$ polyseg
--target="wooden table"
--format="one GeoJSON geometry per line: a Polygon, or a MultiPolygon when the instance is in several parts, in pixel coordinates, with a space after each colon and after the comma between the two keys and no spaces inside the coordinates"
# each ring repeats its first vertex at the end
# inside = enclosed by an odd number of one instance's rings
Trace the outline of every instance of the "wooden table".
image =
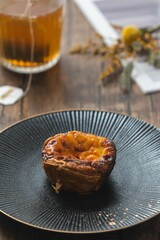
{"type": "MultiPolygon", "coordinates": [[[[0,106],[0,128],[1,130],[20,120],[39,114],[50,111],[66,109],[97,109],[116,112],[131,115],[144,120],[160,128],[160,92],[148,95],[144,95],[135,83],[133,83],[131,92],[127,94],[123,93],[120,86],[120,82],[116,80],[109,83],[104,87],[97,78],[102,70],[102,65],[98,57],[94,57],[75,55],[69,55],[70,48],[77,44],[86,42],[89,38],[95,37],[95,33],[75,5],[72,0],[68,0],[66,7],[66,15],[64,31],[64,36],[62,46],[62,57],[59,63],[53,68],[46,72],[34,75],[34,77],[31,88],[26,97],[12,106],[0,106]]],[[[72,235],[49,232],[26,226],[13,220],[2,214],[0,216],[0,240],[26,240],[37,239],[41,240],[60,239],[89,239],[96,240],[101,239],[110,240],[115,239],[120,240],[143,240],[160,240],[160,216],[156,216],[148,221],[133,227],[116,232],[90,235],[72,235]]],[[[7,84],[15,86],[19,86],[25,88],[28,76],[11,73],[3,68],[1,68],[0,85],[7,84]]]]}

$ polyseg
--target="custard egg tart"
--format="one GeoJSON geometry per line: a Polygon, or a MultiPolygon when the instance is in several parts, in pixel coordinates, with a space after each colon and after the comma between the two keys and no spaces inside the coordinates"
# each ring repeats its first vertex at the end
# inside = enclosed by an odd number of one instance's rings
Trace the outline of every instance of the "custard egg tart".
{"type": "Polygon", "coordinates": [[[70,132],[55,134],[57,135],[52,136],[45,141],[42,150],[42,164],[45,172],[49,180],[50,180],[55,191],[58,193],[61,189],[66,191],[77,192],[83,194],[87,194],[96,191],[101,187],[105,180],[107,176],[109,176],[113,168],[115,163],[116,153],[116,148],[113,142],[108,139],[108,138],[95,135],[78,131],[68,131],[70,132]]]}

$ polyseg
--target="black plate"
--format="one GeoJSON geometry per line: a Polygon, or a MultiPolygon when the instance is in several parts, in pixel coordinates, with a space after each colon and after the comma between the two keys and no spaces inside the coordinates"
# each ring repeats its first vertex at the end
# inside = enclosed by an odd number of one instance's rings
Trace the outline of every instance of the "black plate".
{"type": "Polygon", "coordinates": [[[153,126],[147,123],[132,117],[109,112],[76,110],[78,111],[71,111],[55,112],[42,115],[25,120],[7,129],[0,134],[0,205],[3,213],[19,221],[32,226],[52,231],[75,233],[91,233],[112,231],[132,226],[142,222],[156,215],[160,212],[160,132],[153,126]],[[115,167],[106,184],[102,187],[100,191],[87,196],[64,192],[57,194],[53,191],[50,183],[47,179],[41,164],[41,150],[44,140],[50,136],[60,132],[65,132],[73,129],[109,137],[115,144],[117,148],[117,158],[115,167]]]}

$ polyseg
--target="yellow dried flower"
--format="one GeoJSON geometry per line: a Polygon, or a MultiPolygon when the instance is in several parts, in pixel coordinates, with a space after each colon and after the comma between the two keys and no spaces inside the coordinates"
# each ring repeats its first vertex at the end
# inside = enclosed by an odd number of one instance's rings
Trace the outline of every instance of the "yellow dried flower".
{"type": "Polygon", "coordinates": [[[122,29],[121,35],[121,39],[124,44],[128,46],[130,46],[134,41],[138,40],[141,34],[141,30],[136,26],[134,25],[130,25],[125,27],[122,29]]]}

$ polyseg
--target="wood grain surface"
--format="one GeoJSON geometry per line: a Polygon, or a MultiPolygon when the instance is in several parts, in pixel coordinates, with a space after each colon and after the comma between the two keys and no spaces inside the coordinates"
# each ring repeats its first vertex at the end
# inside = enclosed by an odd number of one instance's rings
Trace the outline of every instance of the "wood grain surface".
{"type": "MultiPolygon", "coordinates": [[[[60,62],[54,67],[46,72],[34,75],[32,84],[30,90],[24,99],[11,106],[4,106],[0,105],[0,131],[19,121],[32,116],[50,111],[68,109],[92,109],[110,111],[135,116],[160,128],[160,92],[152,94],[144,95],[136,84],[133,81],[131,93],[125,94],[122,92],[119,80],[114,80],[103,86],[98,78],[102,68],[101,60],[97,57],[74,55],[69,54],[70,48],[78,44],[82,44],[90,38],[95,38],[95,34],[93,30],[72,0],[68,0],[66,4],[65,24],[64,29],[62,47],[62,56],[60,62]]],[[[81,239],[104,240],[160,240],[160,216],[157,216],[145,222],[133,227],[112,233],[88,235],[72,235],[48,232],[27,226],[17,222],[0,213],[0,240],[40,240],[49,239],[62,240],[81,239]]],[[[28,75],[22,75],[11,72],[1,67],[0,78],[0,85],[5,84],[25,88],[28,79],[28,75]]]]}

